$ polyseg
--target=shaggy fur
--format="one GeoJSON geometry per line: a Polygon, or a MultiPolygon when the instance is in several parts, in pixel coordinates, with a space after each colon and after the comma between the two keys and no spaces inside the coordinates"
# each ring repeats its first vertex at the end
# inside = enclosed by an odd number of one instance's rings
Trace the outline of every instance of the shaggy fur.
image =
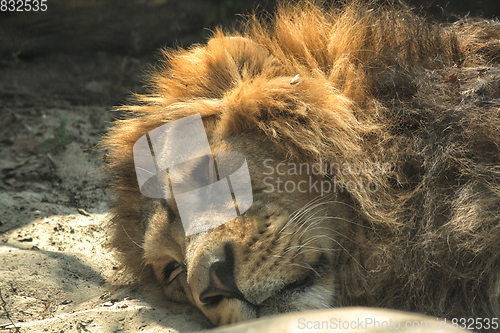
{"type": "Polygon", "coordinates": [[[351,2],[343,7],[324,9],[312,4],[282,5],[272,21],[251,17],[242,32],[216,31],[208,44],[164,52],[163,67],[152,72],[149,95],[136,95],[134,102],[118,109],[128,111],[128,116],[114,124],[103,145],[109,150],[110,178],[117,197],[114,203],[112,226],[112,246],[120,254],[125,270],[143,282],[154,280],[152,269],[144,263],[144,236],[148,227],[148,219],[137,184],[131,147],[140,136],[163,124],[196,113],[209,120],[218,136],[229,137],[245,133],[262,135],[291,160],[313,163],[322,160],[345,162],[355,165],[365,162],[388,163],[393,167],[391,173],[376,174],[366,171],[359,174],[336,174],[337,179],[345,183],[376,181],[380,188],[376,192],[360,191],[342,195],[341,199],[352,208],[352,218],[357,226],[344,226],[344,238],[339,240],[343,253],[335,264],[337,304],[385,307],[419,312],[437,316],[494,318],[500,316],[500,150],[500,87],[498,66],[500,53],[500,28],[498,22],[462,21],[447,27],[430,24],[404,8],[351,2]]]}

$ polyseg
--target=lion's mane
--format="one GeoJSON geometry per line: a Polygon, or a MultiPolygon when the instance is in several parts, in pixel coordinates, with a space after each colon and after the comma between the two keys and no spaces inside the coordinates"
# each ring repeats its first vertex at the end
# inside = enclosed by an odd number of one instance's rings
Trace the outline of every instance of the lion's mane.
{"type": "Polygon", "coordinates": [[[274,20],[251,17],[240,32],[216,31],[207,45],[195,45],[188,49],[164,50],[162,65],[153,70],[149,82],[150,94],[135,96],[133,102],[118,109],[127,113],[126,118],[115,122],[103,144],[109,151],[107,168],[117,197],[113,204],[112,244],[129,273],[145,282],[151,275],[150,268],[142,266],[144,226],[131,148],[138,138],[162,124],[199,112],[203,117],[216,119],[218,130],[226,135],[260,130],[291,158],[312,163],[322,160],[346,162],[355,165],[363,162],[388,163],[393,167],[391,173],[338,174],[337,178],[344,182],[377,181],[378,191],[350,193],[345,199],[352,205],[367,228],[355,235],[356,243],[345,244],[346,255],[339,267],[339,299],[342,305],[365,305],[403,309],[441,316],[494,318],[500,315],[500,158],[499,83],[498,76],[464,94],[460,80],[446,79],[445,75],[461,73],[471,66],[495,65],[500,55],[500,29],[498,23],[462,21],[446,27],[430,24],[405,8],[352,2],[340,8],[324,9],[312,4],[281,5],[274,20]],[[195,102],[204,107],[195,110],[185,107],[195,102]]]}

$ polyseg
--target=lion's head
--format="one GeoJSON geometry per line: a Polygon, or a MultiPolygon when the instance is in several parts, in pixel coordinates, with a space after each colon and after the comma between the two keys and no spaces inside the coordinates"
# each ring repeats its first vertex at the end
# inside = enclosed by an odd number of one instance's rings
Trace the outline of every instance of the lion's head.
{"type": "MultiPolygon", "coordinates": [[[[479,63],[500,50],[479,33],[483,27],[470,28],[464,38],[459,32],[428,24],[405,9],[376,8],[354,3],[339,9],[325,10],[309,4],[281,7],[273,23],[267,25],[253,17],[241,34],[217,31],[207,45],[165,52],[164,66],[152,74],[150,95],[136,96],[137,102],[120,109],[130,111],[130,117],[116,122],[104,143],[110,151],[110,172],[115,192],[112,244],[121,256],[126,270],[143,282],[159,283],[167,299],[196,306],[216,325],[277,313],[345,305],[384,306],[441,315],[498,315],[498,286],[499,248],[497,167],[500,126],[494,112],[470,104],[465,113],[426,103],[439,97],[442,102],[455,93],[441,82],[424,84],[426,69],[437,70],[455,65],[479,63]],[[220,226],[186,237],[174,199],[152,199],[141,195],[134,170],[133,145],[139,138],[161,125],[200,113],[212,151],[237,151],[246,157],[251,178],[253,204],[245,213],[220,226]],[[410,105],[417,97],[440,86],[440,93],[420,105],[410,105]],[[485,209],[497,213],[473,215],[470,209],[485,209]]],[[[489,34],[500,32],[489,26],[489,34]]]]}

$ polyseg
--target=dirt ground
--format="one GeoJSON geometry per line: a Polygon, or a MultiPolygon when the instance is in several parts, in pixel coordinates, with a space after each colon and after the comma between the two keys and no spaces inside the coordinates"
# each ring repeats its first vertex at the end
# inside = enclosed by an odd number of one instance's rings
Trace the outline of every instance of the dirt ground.
{"type": "MultiPolygon", "coordinates": [[[[39,35],[21,36],[22,30],[17,30],[17,37],[11,30],[18,24],[17,17],[3,16],[0,20],[0,40],[11,42],[12,49],[4,51],[0,59],[0,324],[0,331],[21,332],[146,332],[192,331],[203,328],[202,322],[188,320],[186,316],[169,314],[165,309],[148,300],[146,295],[127,288],[112,290],[117,266],[111,253],[105,248],[106,228],[109,218],[108,202],[112,194],[101,178],[103,153],[96,150],[96,145],[113,119],[120,116],[108,111],[121,103],[131,91],[141,92],[145,71],[155,64],[154,52],[113,52],[117,47],[111,49],[95,47],[95,40],[90,40],[85,50],[67,50],[63,48],[65,41],[75,44],[74,39],[54,34],[51,42],[53,53],[39,35]],[[64,118],[65,134],[73,141],[66,145],[58,144],[53,148],[44,147],[44,141],[53,137],[64,118]]],[[[186,40],[189,44],[196,37],[186,35],[186,40]]]]}
{"type": "MultiPolygon", "coordinates": [[[[104,247],[109,208],[107,203],[112,195],[101,179],[102,153],[94,148],[112,120],[111,105],[99,102],[109,91],[118,90],[116,76],[106,71],[122,71],[128,60],[119,58],[73,63],[74,59],[61,59],[28,63],[12,60],[3,64],[0,86],[1,103],[0,144],[0,283],[2,309],[0,313],[0,329],[8,330],[12,322],[23,332],[151,332],[168,328],[178,331],[202,329],[201,323],[187,321],[183,315],[173,315],[147,301],[146,296],[129,289],[111,290],[116,266],[112,254],[104,247]],[[63,117],[67,118],[66,132],[73,142],[67,145],[56,145],[53,149],[44,148],[44,141],[53,136],[63,117]],[[51,91],[51,81],[54,77],[67,79],[68,91],[73,90],[74,94],[64,95],[64,91],[51,91]],[[99,101],[94,105],[82,105],[81,99],[94,100],[99,101]],[[75,76],[61,75],[68,70],[75,76]],[[71,87],[77,81],[81,88],[71,87]]],[[[137,68],[138,76],[144,63],[136,59],[127,66],[137,68]]]]}
{"type": "Polygon", "coordinates": [[[186,332],[204,328],[205,323],[194,315],[171,314],[147,296],[130,288],[112,289],[117,265],[112,255],[105,247],[109,209],[108,202],[112,194],[101,178],[103,154],[95,146],[112,121],[122,115],[108,111],[122,103],[130,91],[141,92],[146,70],[155,64],[155,49],[177,43],[185,46],[203,39],[207,32],[204,27],[223,21],[229,12],[242,11],[230,1],[187,1],[183,2],[147,1],[155,4],[146,8],[141,19],[122,20],[135,9],[125,8],[117,18],[104,9],[93,17],[88,7],[76,10],[61,7],[49,16],[35,20],[30,29],[22,24],[32,19],[33,15],[15,17],[7,13],[0,13],[0,40],[4,41],[0,50],[0,331],[39,332],[186,332]],[[43,146],[45,141],[53,137],[64,118],[65,134],[73,141],[67,145],[59,144],[51,148],[43,146]],[[167,13],[148,21],[147,13],[167,13]],[[92,34],[92,26],[107,35],[92,34]]]}

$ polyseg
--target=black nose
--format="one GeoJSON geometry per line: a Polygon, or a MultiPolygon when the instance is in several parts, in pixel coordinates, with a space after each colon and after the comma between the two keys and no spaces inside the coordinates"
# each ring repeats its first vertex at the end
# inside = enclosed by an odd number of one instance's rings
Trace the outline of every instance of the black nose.
{"type": "Polygon", "coordinates": [[[224,252],[225,256],[224,260],[220,260],[215,262],[210,265],[208,274],[209,274],[210,283],[209,287],[200,294],[199,300],[206,305],[215,305],[220,302],[224,298],[235,298],[245,300],[244,295],[241,293],[236,284],[234,272],[235,268],[235,260],[233,248],[230,244],[224,244],[224,252]]]}

